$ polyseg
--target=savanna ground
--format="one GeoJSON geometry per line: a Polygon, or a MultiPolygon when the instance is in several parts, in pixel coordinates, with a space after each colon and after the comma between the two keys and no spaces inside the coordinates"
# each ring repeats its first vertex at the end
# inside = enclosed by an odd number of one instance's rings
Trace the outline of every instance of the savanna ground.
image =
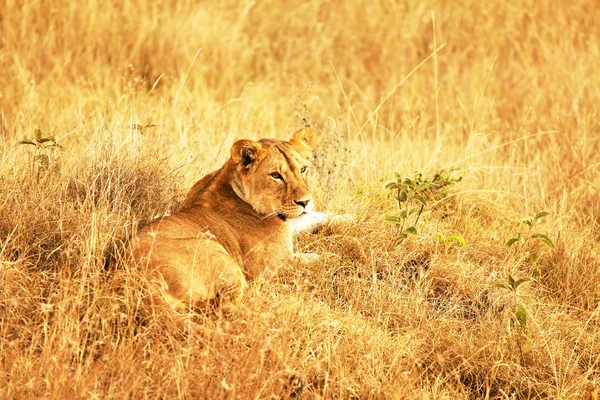
{"type": "Polygon", "coordinates": [[[0,398],[399,398],[597,398],[600,379],[600,209],[598,191],[600,184],[600,10],[595,1],[384,1],[324,2],[148,1],[76,2],[40,0],[0,0],[0,110],[1,114],[0,227],[0,398]],[[134,269],[103,270],[105,250],[114,240],[129,236],[136,226],[175,209],[192,183],[224,162],[234,139],[288,136],[308,124],[320,135],[313,171],[318,208],[356,215],[358,221],[339,231],[301,234],[297,247],[324,255],[308,267],[286,267],[276,279],[254,281],[244,299],[246,307],[229,315],[199,315],[200,323],[237,335],[236,341],[217,342],[181,332],[165,313],[146,306],[147,285],[134,269]],[[419,209],[401,227],[398,191],[385,186],[398,176],[430,181],[443,170],[433,186],[417,192],[408,187],[405,205],[419,209]],[[416,234],[403,239],[402,232],[418,218],[416,234]],[[527,225],[520,221],[541,211],[550,213],[527,225]]]}

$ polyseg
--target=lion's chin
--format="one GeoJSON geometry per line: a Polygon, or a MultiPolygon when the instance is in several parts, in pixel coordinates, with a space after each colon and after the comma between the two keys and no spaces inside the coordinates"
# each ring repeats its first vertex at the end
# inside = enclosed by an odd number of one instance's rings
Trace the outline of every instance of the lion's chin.
{"type": "Polygon", "coordinates": [[[290,212],[289,210],[285,212],[282,212],[282,214],[284,214],[287,220],[288,219],[292,219],[299,218],[306,214],[306,212],[303,207],[302,209],[298,210],[299,211],[290,212]]]}
{"type": "Polygon", "coordinates": [[[279,217],[279,218],[285,221],[288,220],[292,219],[296,219],[300,218],[305,215],[306,215],[306,212],[302,212],[298,214],[296,214],[290,215],[289,213],[285,213],[280,211],[275,214],[279,217]]]}

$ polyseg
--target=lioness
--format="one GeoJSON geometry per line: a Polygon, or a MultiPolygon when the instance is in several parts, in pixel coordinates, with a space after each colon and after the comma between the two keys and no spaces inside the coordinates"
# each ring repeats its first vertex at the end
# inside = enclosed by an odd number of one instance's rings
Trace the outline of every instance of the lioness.
{"type": "Polygon", "coordinates": [[[313,130],[301,129],[288,141],[274,139],[240,140],[233,144],[229,158],[221,168],[205,176],[192,187],[178,211],[143,228],[131,242],[135,264],[145,269],[148,277],[160,291],[160,296],[174,309],[179,311],[216,305],[226,307],[236,303],[242,294],[247,282],[267,270],[274,271],[282,265],[306,255],[294,255],[292,248],[292,232],[313,227],[325,219],[325,214],[313,211],[313,201],[309,187],[310,161],[316,139],[313,130]]]}

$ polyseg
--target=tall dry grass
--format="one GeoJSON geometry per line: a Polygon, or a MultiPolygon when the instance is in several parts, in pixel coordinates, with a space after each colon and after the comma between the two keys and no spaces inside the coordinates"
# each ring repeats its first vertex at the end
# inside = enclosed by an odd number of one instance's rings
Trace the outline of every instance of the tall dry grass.
{"type": "Polygon", "coordinates": [[[436,1],[321,2],[147,1],[89,2],[0,0],[0,289],[0,398],[276,398],[594,398],[599,377],[600,229],[600,75],[596,72],[600,51],[600,10],[594,1],[436,1]],[[226,316],[202,315],[202,323],[236,334],[239,340],[220,344],[181,333],[167,316],[145,306],[146,284],[134,269],[104,270],[104,251],[113,241],[129,236],[136,226],[173,210],[194,181],[223,163],[235,138],[284,137],[308,123],[319,133],[315,192],[320,208],[355,214],[360,222],[337,233],[302,234],[297,247],[322,253],[322,260],[306,268],[288,268],[277,278],[253,282],[242,309],[226,316]],[[396,172],[410,177],[419,171],[429,178],[442,168],[464,178],[419,218],[418,236],[399,242],[397,229],[382,221],[398,208],[386,184],[396,172]],[[532,239],[525,247],[507,247],[504,242],[522,228],[519,219],[542,210],[552,213],[535,229],[553,239],[554,249],[532,239]],[[38,125],[45,135],[55,135],[62,148],[42,149],[17,144],[38,125]],[[510,275],[533,278],[512,294],[493,283],[510,275]],[[514,323],[515,304],[524,304],[529,321],[523,330],[514,323]],[[466,246],[439,239],[452,234],[463,236],[466,246]]]}

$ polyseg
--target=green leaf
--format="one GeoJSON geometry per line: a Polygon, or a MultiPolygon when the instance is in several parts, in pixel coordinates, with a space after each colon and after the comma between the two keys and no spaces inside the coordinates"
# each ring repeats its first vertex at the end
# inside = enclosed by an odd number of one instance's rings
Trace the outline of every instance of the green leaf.
{"type": "Polygon", "coordinates": [[[548,212],[543,211],[538,213],[532,218],[536,222],[541,218],[545,216],[550,215],[551,214],[548,212]]]}
{"type": "Polygon", "coordinates": [[[42,137],[42,132],[40,128],[39,127],[35,127],[33,132],[34,138],[39,141],[42,137]]]}
{"type": "Polygon", "coordinates": [[[508,282],[511,288],[514,289],[515,287],[515,281],[514,277],[510,274],[507,275],[508,282]]]}
{"type": "Polygon", "coordinates": [[[29,139],[24,139],[26,140],[22,140],[18,142],[16,144],[23,145],[27,144],[36,146],[37,144],[33,141],[29,139]]]}
{"type": "Polygon", "coordinates": [[[514,284],[515,291],[522,283],[524,283],[532,280],[529,278],[519,278],[514,284]]]}
{"type": "Polygon", "coordinates": [[[417,231],[417,229],[413,226],[406,228],[403,232],[404,234],[409,235],[413,235],[413,236],[418,234],[417,231]]]}
{"type": "Polygon", "coordinates": [[[446,242],[451,243],[455,243],[459,245],[459,246],[463,246],[467,244],[466,241],[463,236],[457,233],[453,233],[445,238],[446,242]]]}
{"type": "Polygon", "coordinates": [[[554,248],[554,245],[551,239],[547,236],[543,234],[539,233],[535,233],[531,235],[532,238],[536,238],[540,239],[543,243],[552,248],[554,248]]]}
{"type": "Polygon", "coordinates": [[[384,219],[385,222],[393,225],[397,225],[401,223],[402,222],[399,217],[395,216],[386,216],[384,219]]]}
{"type": "Polygon", "coordinates": [[[515,318],[518,324],[523,328],[525,328],[527,324],[527,313],[525,308],[523,305],[519,304],[516,309],[515,316],[515,318]]]}
{"type": "Polygon", "coordinates": [[[408,197],[408,193],[404,190],[402,190],[398,195],[398,201],[401,202],[406,202],[408,197]]]}
{"type": "Polygon", "coordinates": [[[418,194],[414,194],[413,197],[416,200],[424,206],[427,206],[427,203],[425,199],[422,195],[418,194]]]}
{"type": "Polygon", "coordinates": [[[510,247],[511,246],[515,243],[521,240],[520,234],[519,236],[511,238],[506,242],[506,246],[510,247]]]}
{"type": "Polygon", "coordinates": [[[395,182],[391,182],[387,184],[386,184],[385,188],[388,189],[396,189],[398,188],[398,184],[395,182]]]}
{"type": "Polygon", "coordinates": [[[495,286],[497,287],[504,288],[508,290],[512,290],[512,289],[508,283],[504,281],[500,280],[496,280],[494,283],[495,286]]]}
{"type": "Polygon", "coordinates": [[[394,171],[394,176],[396,180],[396,181],[400,181],[401,179],[401,175],[399,173],[395,172],[394,171]]]}
{"type": "Polygon", "coordinates": [[[56,144],[56,141],[55,136],[48,136],[50,137],[42,138],[38,139],[38,143],[42,143],[51,142],[55,144],[56,144]]]}
{"type": "Polygon", "coordinates": [[[415,187],[415,183],[409,178],[405,178],[403,182],[403,184],[409,186],[410,188],[414,188],[415,187]]]}

